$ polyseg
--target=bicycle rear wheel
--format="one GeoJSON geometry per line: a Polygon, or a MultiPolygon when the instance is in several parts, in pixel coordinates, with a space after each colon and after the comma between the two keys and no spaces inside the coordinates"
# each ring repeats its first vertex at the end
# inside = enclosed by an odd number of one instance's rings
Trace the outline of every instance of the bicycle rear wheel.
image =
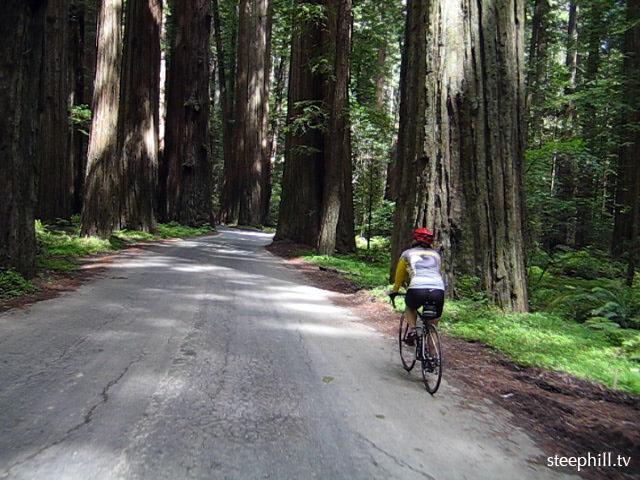
{"type": "Polygon", "coordinates": [[[403,366],[407,371],[411,371],[416,362],[416,349],[415,345],[408,345],[405,341],[410,328],[403,313],[400,319],[398,336],[400,356],[403,366]]]}
{"type": "Polygon", "coordinates": [[[425,328],[425,333],[422,340],[423,357],[422,364],[422,374],[425,386],[428,392],[432,395],[437,391],[441,383],[442,371],[442,361],[443,357],[441,347],[438,331],[434,325],[428,324],[425,328]]]}

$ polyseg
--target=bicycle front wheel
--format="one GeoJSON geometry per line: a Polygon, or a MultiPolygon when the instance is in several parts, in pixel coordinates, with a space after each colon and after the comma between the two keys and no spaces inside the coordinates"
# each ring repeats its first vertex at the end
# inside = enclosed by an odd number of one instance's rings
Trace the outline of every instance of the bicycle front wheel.
{"type": "Polygon", "coordinates": [[[428,392],[432,395],[437,391],[441,383],[442,371],[442,362],[443,356],[438,331],[434,325],[428,324],[425,329],[425,333],[423,337],[422,346],[423,351],[422,360],[422,374],[425,386],[428,392]]]}
{"type": "Polygon", "coordinates": [[[405,317],[404,312],[400,319],[398,336],[400,357],[404,368],[408,371],[411,371],[416,362],[416,349],[415,345],[409,345],[405,342],[410,329],[405,317]]]}

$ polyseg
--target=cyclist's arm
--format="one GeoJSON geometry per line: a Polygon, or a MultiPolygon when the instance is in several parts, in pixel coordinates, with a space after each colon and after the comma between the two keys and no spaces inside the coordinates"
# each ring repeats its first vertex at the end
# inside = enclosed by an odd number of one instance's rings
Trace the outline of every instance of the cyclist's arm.
{"type": "Polygon", "coordinates": [[[394,292],[398,292],[404,281],[407,273],[407,265],[405,259],[401,257],[397,265],[393,290],[394,292]]]}

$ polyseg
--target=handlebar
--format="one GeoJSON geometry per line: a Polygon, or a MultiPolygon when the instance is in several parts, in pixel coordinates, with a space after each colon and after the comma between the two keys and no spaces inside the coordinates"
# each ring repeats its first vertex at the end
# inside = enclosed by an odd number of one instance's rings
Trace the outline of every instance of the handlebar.
{"type": "Polygon", "coordinates": [[[395,309],[395,297],[398,296],[406,296],[406,293],[399,293],[395,292],[395,294],[389,294],[393,308],[395,309]]]}

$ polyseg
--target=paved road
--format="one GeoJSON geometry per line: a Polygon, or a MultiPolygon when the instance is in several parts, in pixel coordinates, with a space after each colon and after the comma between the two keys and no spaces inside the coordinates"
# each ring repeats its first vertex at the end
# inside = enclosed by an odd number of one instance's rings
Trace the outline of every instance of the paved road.
{"type": "Polygon", "coordinates": [[[137,256],[122,256],[104,274],[72,293],[0,316],[0,479],[406,479],[527,479],[560,478],[559,474],[544,467],[539,450],[525,432],[511,426],[506,413],[488,404],[468,404],[446,380],[434,399],[425,392],[417,372],[409,377],[400,367],[394,342],[361,323],[347,311],[332,305],[328,293],[305,285],[300,276],[261,248],[271,240],[266,234],[223,229],[221,234],[157,246],[137,256]]]}

